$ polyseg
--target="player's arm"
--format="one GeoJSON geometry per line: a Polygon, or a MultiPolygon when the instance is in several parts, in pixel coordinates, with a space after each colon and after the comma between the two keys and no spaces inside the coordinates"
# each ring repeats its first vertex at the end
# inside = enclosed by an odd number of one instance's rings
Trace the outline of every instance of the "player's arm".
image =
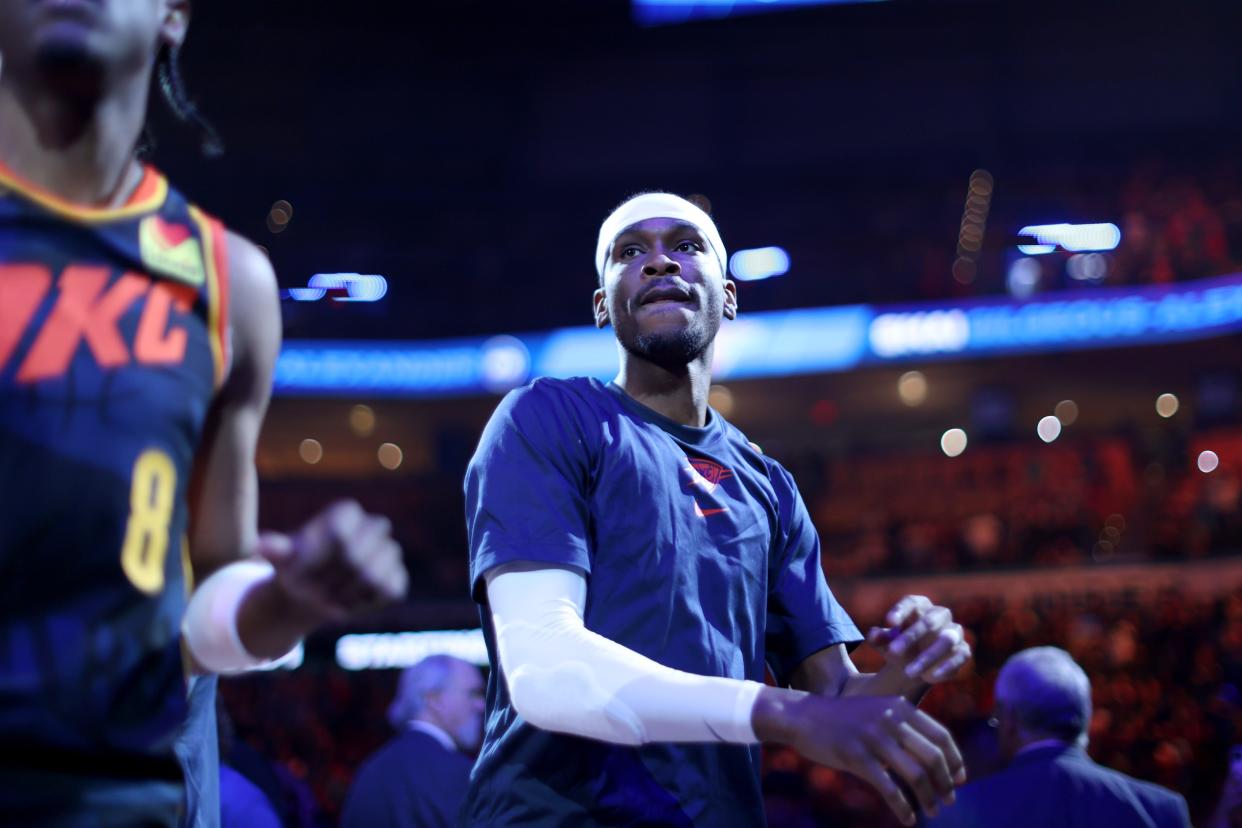
{"type": "Polygon", "coordinates": [[[962,760],[946,729],[902,699],[893,697],[832,698],[740,680],[695,675],[663,666],[586,628],[583,618],[587,592],[587,580],[578,570],[537,563],[509,563],[486,572],[485,580],[500,666],[514,709],[529,723],[539,728],[625,745],[665,742],[783,743],[819,763],[855,773],[875,786],[904,824],[914,824],[914,810],[885,768],[907,783],[926,812],[935,813],[940,801],[952,801],[954,784],[964,780],[962,760]]]}
{"type": "Polygon", "coordinates": [[[954,622],[950,609],[934,605],[925,596],[905,596],[886,615],[887,628],[873,628],[868,636],[869,643],[884,655],[886,663],[877,674],[859,673],[842,644],[820,650],[806,659],[791,673],[790,682],[792,687],[823,695],[899,695],[917,703],[930,685],[949,679],[971,659],[971,649],[960,624],[954,622]]]}
{"type": "Polygon", "coordinates": [[[885,657],[886,665],[876,674],[862,674],[856,669],[842,643],[860,639],[860,633],[836,601],[826,581],[819,535],[791,475],[775,462],[769,466],[779,505],[779,525],[776,558],[780,565],[769,587],[767,656],[779,683],[787,682],[794,688],[826,696],[899,695],[916,702],[929,684],[947,679],[971,657],[962,629],[947,608],[935,606],[924,596],[902,597],[886,616],[887,628],[873,628],[867,639],[885,657]]]}
{"type": "Polygon", "coordinates": [[[195,462],[190,491],[190,553],[198,587],[186,613],[187,640],[199,665],[218,671],[239,669],[286,654],[309,631],[324,622],[405,593],[406,577],[398,546],[390,539],[388,519],[366,515],[354,502],[337,503],[315,517],[293,537],[257,534],[257,476],[254,459],[281,340],[280,312],[275,276],[269,261],[252,243],[228,233],[231,303],[230,325],[232,358],[227,376],[210,409],[195,462]]]}

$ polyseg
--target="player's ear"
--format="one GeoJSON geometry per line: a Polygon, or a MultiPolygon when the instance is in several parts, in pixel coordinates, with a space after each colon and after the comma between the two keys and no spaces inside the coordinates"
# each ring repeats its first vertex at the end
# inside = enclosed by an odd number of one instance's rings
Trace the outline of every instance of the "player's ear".
{"type": "Polygon", "coordinates": [[[736,284],[733,280],[724,279],[724,301],[723,305],[724,313],[724,317],[731,320],[736,319],[738,312],[738,304],[736,284]]]}
{"type": "Polygon", "coordinates": [[[164,14],[160,29],[160,47],[176,47],[181,45],[184,41],[188,28],[190,16],[190,0],[164,0],[164,14]]]}
{"type": "Polygon", "coordinates": [[[606,295],[605,291],[602,287],[595,290],[593,294],[594,320],[597,328],[601,329],[607,327],[610,323],[606,303],[606,295]]]}

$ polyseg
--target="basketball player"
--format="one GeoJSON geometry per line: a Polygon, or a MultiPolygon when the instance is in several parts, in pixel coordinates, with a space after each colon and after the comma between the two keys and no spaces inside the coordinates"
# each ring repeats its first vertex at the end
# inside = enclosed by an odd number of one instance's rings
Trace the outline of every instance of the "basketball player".
{"type": "Polygon", "coordinates": [[[906,783],[925,812],[934,813],[965,778],[961,757],[946,730],[912,705],[928,683],[947,679],[970,658],[970,649],[948,611],[919,596],[904,597],[870,638],[888,660],[879,674],[859,675],[845,649],[862,637],[825,582],[817,535],[790,474],[707,405],[714,341],[723,319],[737,316],[736,286],[725,277],[726,251],[712,218],[694,204],[670,194],[651,192],[624,202],[603,224],[598,239],[595,321],[616,335],[621,370],[607,386],[592,379],[539,380],[508,395],[491,418],[467,472],[466,485],[472,588],[481,612],[491,664],[484,745],[472,776],[465,814],[470,826],[577,825],[751,826],[764,824],[758,742],[787,744],[816,762],[855,773],[873,784],[904,824],[914,824],[915,810],[897,784],[906,783]],[[779,687],[764,686],[765,661],[779,687]]]}
{"type": "Polygon", "coordinates": [[[261,252],[194,206],[136,157],[154,65],[167,63],[185,35],[189,10],[186,0],[0,0],[0,825],[175,825],[184,796],[171,741],[187,707],[181,634],[194,666],[213,673],[247,669],[286,653],[316,625],[403,595],[407,578],[387,521],[344,501],[325,510],[293,536],[257,536],[255,448],[281,337],[274,272],[261,252]],[[197,588],[186,603],[191,562],[197,588]]]}

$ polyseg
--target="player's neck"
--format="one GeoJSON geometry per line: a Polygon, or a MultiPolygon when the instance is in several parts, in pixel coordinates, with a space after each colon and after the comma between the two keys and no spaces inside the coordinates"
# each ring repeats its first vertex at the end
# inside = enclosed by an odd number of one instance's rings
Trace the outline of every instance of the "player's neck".
{"type": "Polygon", "coordinates": [[[69,202],[111,208],[123,204],[141,179],[141,169],[133,153],[144,122],[147,93],[146,81],[137,77],[97,100],[71,99],[17,83],[0,82],[0,161],[23,179],[69,202]]]}
{"type": "Polygon", "coordinates": [[[678,423],[694,427],[703,427],[706,423],[708,400],[711,382],[711,363],[713,348],[709,347],[707,352],[683,368],[674,371],[640,358],[623,350],[620,369],[614,383],[641,404],[678,423]]]}

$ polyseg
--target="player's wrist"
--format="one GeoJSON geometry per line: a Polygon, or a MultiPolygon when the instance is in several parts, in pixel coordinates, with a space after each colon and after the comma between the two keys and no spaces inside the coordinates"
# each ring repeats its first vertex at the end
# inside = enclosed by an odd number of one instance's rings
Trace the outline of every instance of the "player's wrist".
{"type": "Polygon", "coordinates": [[[810,695],[799,691],[764,686],[757,695],[751,714],[751,725],[758,740],[763,743],[791,744],[797,732],[795,708],[799,698],[810,695]]]}
{"type": "Polygon", "coordinates": [[[889,661],[879,672],[865,676],[855,692],[859,694],[870,695],[901,696],[913,701],[922,696],[928,688],[928,683],[919,676],[909,676],[905,669],[905,665],[898,661],[889,661]]]}
{"type": "Polygon", "coordinates": [[[273,568],[269,562],[256,560],[242,560],[226,565],[210,575],[198,586],[187,605],[182,624],[182,635],[197,665],[209,672],[228,673],[250,669],[261,664],[271,656],[264,647],[257,646],[252,630],[263,627],[248,613],[253,613],[254,599],[272,578],[273,568]]]}
{"type": "Polygon", "coordinates": [[[268,657],[282,654],[313,630],[331,619],[331,614],[324,609],[301,598],[282,583],[277,574],[251,588],[238,614],[242,640],[251,652],[268,657]]]}
{"type": "Polygon", "coordinates": [[[931,685],[925,680],[918,676],[910,677],[902,671],[901,677],[897,678],[895,695],[899,695],[913,702],[917,702],[927,691],[931,685]]]}

